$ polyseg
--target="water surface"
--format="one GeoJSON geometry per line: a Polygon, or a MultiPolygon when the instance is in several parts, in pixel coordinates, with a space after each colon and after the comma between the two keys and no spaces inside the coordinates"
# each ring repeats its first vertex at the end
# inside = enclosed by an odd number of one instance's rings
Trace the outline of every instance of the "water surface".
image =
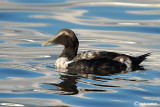
{"type": "Polygon", "coordinates": [[[60,0],[62,1],[54,0],[0,0],[0,51],[0,85],[1,83],[0,92],[0,106],[24,106],[28,107],[45,106],[69,106],[104,107],[108,106],[115,107],[119,106],[126,107],[131,106],[129,107],[143,106],[143,104],[147,104],[151,106],[160,104],[160,91],[159,93],[160,85],[160,47],[160,1],[154,0],[143,0],[139,1],[135,0],[102,0],[98,1],[94,0],[60,0]],[[86,74],[82,73],[76,74],[70,74],[57,71],[54,65],[55,61],[61,52],[63,48],[62,46],[53,46],[41,47],[41,43],[47,40],[56,34],[62,28],[72,29],[78,37],[80,42],[79,53],[88,50],[99,50],[112,51],[137,56],[145,53],[152,52],[152,54],[146,61],[141,64],[146,70],[136,70],[128,72],[122,72],[110,74],[86,74]]]}

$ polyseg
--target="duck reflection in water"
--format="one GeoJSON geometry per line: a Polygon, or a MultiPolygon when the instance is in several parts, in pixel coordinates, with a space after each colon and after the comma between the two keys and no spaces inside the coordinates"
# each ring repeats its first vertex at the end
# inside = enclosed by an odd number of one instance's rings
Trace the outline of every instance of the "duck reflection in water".
{"type": "MultiPolygon", "coordinates": [[[[107,76],[121,74],[127,73],[128,71],[123,70],[119,70],[111,69],[107,71],[106,70],[104,71],[85,71],[87,70],[76,71],[72,69],[72,70],[60,74],[60,79],[63,81],[59,83],[43,83],[43,84],[55,87],[57,87],[57,89],[49,90],[47,91],[53,92],[58,94],[67,95],[74,95],[79,93],[79,91],[82,92],[107,92],[107,90],[106,89],[102,89],[103,87],[114,88],[118,88],[121,86],[111,85],[107,85],[109,84],[103,85],[92,83],[89,84],[91,85],[101,87],[101,89],[97,88],[99,89],[94,88],[94,89],[89,88],[87,89],[88,88],[83,88],[79,89],[77,86],[77,83],[85,83],[85,82],[80,80],[81,78],[97,81],[106,81],[106,82],[111,80],[113,79],[104,78],[101,76],[107,76]]],[[[139,70],[146,70],[141,66],[138,67],[140,68],[135,68],[134,71],[129,71],[132,72],[139,70]]],[[[120,78],[114,78],[117,80],[120,78]]],[[[42,88],[44,89],[42,90],[48,90],[46,89],[42,88]]],[[[135,80],[130,80],[133,81],[137,81],[135,80]]],[[[128,80],[126,81],[131,81],[129,80],[128,80]]]]}
{"type": "Polygon", "coordinates": [[[77,79],[79,78],[76,74],[75,76],[71,75],[60,75],[60,79],[63,81],[59,83],[42,83],[44,84],[54,86],[58,87],[57,88],[56,90],[52,90],[57,92],[57,94],[68,95],[73,95],[78,94],[79,91],[78,90],[76,85],[77,83],[77,79]]]}

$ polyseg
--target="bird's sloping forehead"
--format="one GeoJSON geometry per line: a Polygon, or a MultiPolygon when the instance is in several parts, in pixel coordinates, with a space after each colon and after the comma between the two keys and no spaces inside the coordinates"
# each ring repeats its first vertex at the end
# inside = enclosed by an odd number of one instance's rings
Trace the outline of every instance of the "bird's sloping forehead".
{"type": "Polygon", "coordinates": [[[63,34],[67,35],[71,37],[75,36],[74,35],[74,32],[71,30],[67,29],[63,29],[59,31],[57,35],[58,36],[62,35],[63,34]]]}

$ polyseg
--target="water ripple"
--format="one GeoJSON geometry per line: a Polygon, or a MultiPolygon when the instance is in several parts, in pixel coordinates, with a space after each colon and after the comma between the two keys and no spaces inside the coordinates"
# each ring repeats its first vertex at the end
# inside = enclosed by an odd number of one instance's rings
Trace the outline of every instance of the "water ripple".
{"type": "Polygon", "coordinates": [[[102,0],[98,1],[94,0],[68,0],[64,1],[50,0],[1,0],[0,3],[0,46],[0,85],[1,83],[0,92],[0,106],[79,106],[120,106],[132,106],[143,103],[159,103],[160,97],[159,91],[160,85],[159,70],[160,61],[158,60],[160,57],[159,51],[160,41],[160,32],[159,28],[160,22],[160,17],[159,13],[160,9],[160,1],[156,0],[144,0],[138,1],[130,0],[126,1],[114,0],[102,0]],[[61,28],[68,28],[73,30],[76,34],[80,42],[79,52],[90,50],[99,50],[112,51],[121,53],[125,53],[129,55],[137,56],[145,53],[152,52],[152,55],[148,57],[148,59],[142,63],[145,69],[136,70],[129,72],[122,71],[120,72],[110,74],[93,73],[87,74],[80,72],[76,74],[72,73],[64,73],[56,70],[54,65],[55,61],[60,54],[63,48],[62,46],[55,46],[41,47],[41,43],[42,43],[55,35],[61,28]]]}

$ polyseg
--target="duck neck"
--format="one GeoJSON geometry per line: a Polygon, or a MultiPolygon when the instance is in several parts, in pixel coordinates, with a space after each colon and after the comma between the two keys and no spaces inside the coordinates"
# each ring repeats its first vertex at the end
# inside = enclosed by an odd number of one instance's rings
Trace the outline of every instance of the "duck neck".
{"type": "Polygon", "coordinates": [[[77,54],[77,52],[78,48],[68,47],[64,47],[64,48],[60,56],[61,57],[66,57],[70,60],[72,60],[77,54]]]}

